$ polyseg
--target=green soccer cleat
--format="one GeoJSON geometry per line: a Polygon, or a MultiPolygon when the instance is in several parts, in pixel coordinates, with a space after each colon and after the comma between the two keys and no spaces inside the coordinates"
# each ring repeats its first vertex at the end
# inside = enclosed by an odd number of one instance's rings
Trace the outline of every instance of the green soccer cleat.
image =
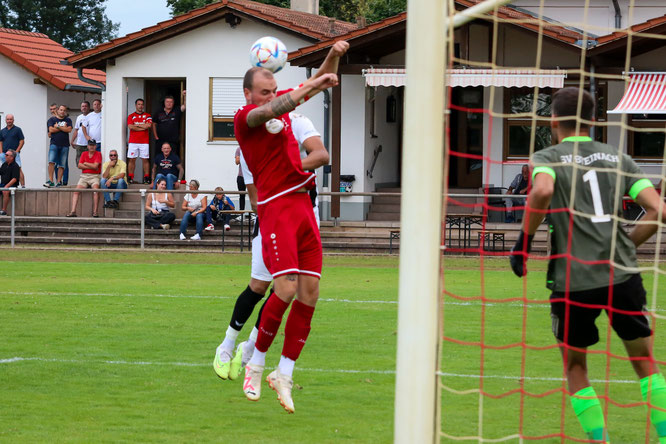
{"type": "Polygon", "coordinates": [[[222,350],[219,346],[216,352],[214,362],[213,364],[215,373],[222,379],[225,380],[229,379],[230,367],[231,356],[226,350],[222,350]]]}
{"type": "Polygon", "coordinates": [[[238,345],[235,355],[231,361],[228,376],[230,380],[234,380],[238,378],[241,369],[243,365],[243,347],[245,343],[243,342],[238,345]]]}

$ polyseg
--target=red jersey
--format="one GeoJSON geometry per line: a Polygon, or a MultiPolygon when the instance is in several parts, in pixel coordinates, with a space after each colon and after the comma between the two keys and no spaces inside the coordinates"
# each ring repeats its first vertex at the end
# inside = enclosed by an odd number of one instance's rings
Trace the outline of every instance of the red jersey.
{"type": "MultiPolygon", "coordinates": [[[[130,129],[129,134],[129,138],[128,143],[149,144],[149,130],[143,131],[134,131],[130,129]]],[[[128,116],[127,122],[128,126],[133,125],[148,123],[152,123],[152,117],[147,113],[143,113],[139,114],[135,112],[128,116]]]]}
{"type": "MultiPolygon", "coordinates": [[[[284,114],[277,119],[273,119],[255,128],[250,128],[247,124],[247,114],[258,106],[253,104],[244,106],[238,110],[234,118],[234,130],[245,160],[254,178],[254,183],[257,188],[259,205],[304,187],[309,189],[314,187],[314,174],[303,171],[298,143],[293,135],[289,113],[284,114]]],[[[279,96],[292,90],[278,92],[279,96]]]]}
{"type": "Polygon", "coordinates": [[[80,163],[98,163],[97,169],[83,169],[81,173],[88,174],[101,174],[102,158],[101,152],[95,151],[91,156],[89,151],[84,151],[81,155],[80,159],[80,163]]]}

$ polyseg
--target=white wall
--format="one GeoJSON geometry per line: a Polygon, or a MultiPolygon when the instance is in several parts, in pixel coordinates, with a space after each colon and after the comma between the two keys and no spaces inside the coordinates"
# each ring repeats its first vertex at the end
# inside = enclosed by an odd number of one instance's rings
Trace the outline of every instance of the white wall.
{"type": "MultiPolygon", "coordinates": [[[[132,84],[132,79],[154,78],[185,78],[187,91],[186,132],[186,152],[187,178],[196,178],[201,182],[202,188],[211,189],[218,186],[235,191],[237,170],[233,157],[237,146],[237,142],[208,142],[209,103],[209,78],[214,77],[242,77],[249,67],[248,52],[251,45],[261,36],[272,35],[282,40],[290,51],[308,45],[309,41],[258,22],[244,18],[234,30],[222,20],[117,58],[114,66],[107,66],[107,85],[104,128],[106,145],[126,151],[125,123],[127,110],[133,106],[133,100],[128,100],[125,93],[127,86],[132,84]]],[[[306,80],[306,72],[304,68],[286,66],[284,70],[275,75],[280,89],[294,87],[306,80]]],[[[323,103],[321,94],[299,108],[299,112],[308,116],[323,135],[323,103]]]]}

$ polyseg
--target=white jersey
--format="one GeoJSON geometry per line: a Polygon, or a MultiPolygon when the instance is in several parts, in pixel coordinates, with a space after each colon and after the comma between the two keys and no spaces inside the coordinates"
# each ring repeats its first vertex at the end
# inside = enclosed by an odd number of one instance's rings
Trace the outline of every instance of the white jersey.
{"type": "Polygon", "coordinates": [[[100,143],[102,138],[102,110],[98,113],[93,111],[88,114],[86,123],[85,124],[88,135],[90,138],[96,140],[97,143],[100,143]]]}
{"type": "Polygon", "coordinates": [[[84,114],[80,114],[76,119],[75,125],[74,127],[77,131],[77,136],[74,143],[81,146],[87,146],[87,139],[86,139],[82,129],[84,125],[87,129],[87,121],[88,117],[84,114]]]}

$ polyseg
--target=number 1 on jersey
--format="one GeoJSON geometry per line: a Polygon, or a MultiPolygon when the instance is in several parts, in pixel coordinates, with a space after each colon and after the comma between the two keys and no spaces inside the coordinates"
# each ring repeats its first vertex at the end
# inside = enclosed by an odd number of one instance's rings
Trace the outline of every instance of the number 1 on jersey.
{"type": "Polygon", "coordinates": [[[595,215],[596,216],[591,217],[591,221],[594,223],[608,222],[611,221],[610,215],[604,213],[600,190],[597,175],[595,170],[591,170],[583,175],[583,180],[589,183],[591,191],[595,215]]]}

